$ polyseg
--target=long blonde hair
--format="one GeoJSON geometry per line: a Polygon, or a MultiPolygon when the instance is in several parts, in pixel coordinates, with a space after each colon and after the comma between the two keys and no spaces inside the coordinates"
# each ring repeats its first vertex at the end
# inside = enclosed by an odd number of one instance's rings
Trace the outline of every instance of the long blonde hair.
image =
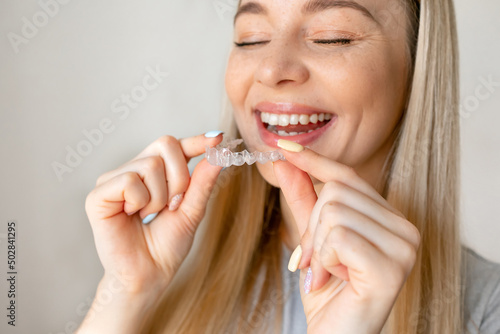
{"type": "MultiPolygon", "coordinates": [[[[411,27],[408,36],[410,68],[407,108],[398,127],[393,149],[386,163],[384,196],[391,204],[402,212],[420,231],[422,239],[415,267],[402,289],[384,329],[388,333],[456,333],[462,329],[461,249],[459,231],[459,179],[458,66],[456,27],[452,0],[414,2],[405,0],[412,3],[408,12],[411,27]]],[[[254,166],[228,168],[223,171],[213,192],[208,212],[197,233],[193,248],[164,295],[162,305],[158,308],[149,333],[280,333],[284,295],[283,294],[281,270],[281,219],[279,209],[279,190],[267,184],[254,166]]],[[[225,119],[230,123],[226,129],[227,136],[235,137],[239,135],[232,117],[231,107],[226,97],[225,119]]]]}

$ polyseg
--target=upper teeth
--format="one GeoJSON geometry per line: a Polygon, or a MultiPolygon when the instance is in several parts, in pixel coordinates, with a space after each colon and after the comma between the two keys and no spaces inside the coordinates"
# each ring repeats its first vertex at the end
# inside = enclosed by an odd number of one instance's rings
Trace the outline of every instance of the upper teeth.
{"type": "Polygon", "coordinates": [[[326,121],[331,119],[332,115],[328,113],[312,114],[309,115],[305,114],[277,114],[261,112],[261,118],[262,122],[271,125],[277,125],[282,126],[295,125],[299,124],[306,125],[310,123],[316,124],[319,121],[326,121]]]}

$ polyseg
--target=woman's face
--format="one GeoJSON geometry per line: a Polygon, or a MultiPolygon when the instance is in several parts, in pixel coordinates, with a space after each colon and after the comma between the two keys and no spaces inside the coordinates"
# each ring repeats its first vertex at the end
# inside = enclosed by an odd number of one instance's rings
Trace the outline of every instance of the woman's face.
{"type": "MultiPolygon", "coordinates": [[[[407,80],[407,22],[406,10],[398,0],[293,0],[242,0],[235,18],[234,41],[239,44],[232,48],[226,71],[226,91],[233,107],[236,124],[249,150],[269,151],[276,150],[277,139],[287,139],[304,145],[332,159],[353,167],[363,176],[379,174],[394,138],[393,133],[404,109],[407,80]]],[[[257,164],[260,172],[267,181],[276,186],[271,164],[257,164]]]]}

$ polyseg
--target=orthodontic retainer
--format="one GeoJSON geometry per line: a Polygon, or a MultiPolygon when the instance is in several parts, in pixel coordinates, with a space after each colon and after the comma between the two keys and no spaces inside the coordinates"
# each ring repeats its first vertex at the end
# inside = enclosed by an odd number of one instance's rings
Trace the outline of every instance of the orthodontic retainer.
{"type": "Polygon", "coordinates": [[[237,140],[232,140],[225,144],[222,143],[214,147],[207,147],[206,150],[205,156],[208,162],[213,165],[223,167],[229,167],[233,165],[237,166],[241,166],[246,163],[250,165],[258,162],[263,164],[270,161],[273,162],[280,160],[285,160],[285,157],[278,151],[264,152],[256,151],[251,153],[246,150],[239,152],[231,152],[244,141],[241,139],[235,139],[237,140]]]}

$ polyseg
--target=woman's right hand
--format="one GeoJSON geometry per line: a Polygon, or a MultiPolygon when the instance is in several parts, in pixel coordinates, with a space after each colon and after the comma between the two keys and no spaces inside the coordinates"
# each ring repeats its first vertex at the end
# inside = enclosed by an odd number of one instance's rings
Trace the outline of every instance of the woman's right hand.
{"type": "Polygon", "coordinates": [[[191,248],[196,230],[205,213],[207,203],[221,168],[210,164],[204,159],[197,165],[191,177],[187,165],[190,159],[203,153],[206,146],[214,146],[222,142],[222,133],[213,138],[207,138],[203,135],[178,140],[170,136],[161,137],[150,145],[136,157],[122,166],[99,177],[96,188],[91,191],[86,200],[86,211],[91,224],[98,254],[105,271],[105,276],[113,276],[121,282],[125,282],[125,292],[132,294],[142,294],[147,291],[158,293],[168,285],[178,270],[191,248]],[[159,213],[152,223],[143,224],[143,218],[155,213],[159,213]]]}

